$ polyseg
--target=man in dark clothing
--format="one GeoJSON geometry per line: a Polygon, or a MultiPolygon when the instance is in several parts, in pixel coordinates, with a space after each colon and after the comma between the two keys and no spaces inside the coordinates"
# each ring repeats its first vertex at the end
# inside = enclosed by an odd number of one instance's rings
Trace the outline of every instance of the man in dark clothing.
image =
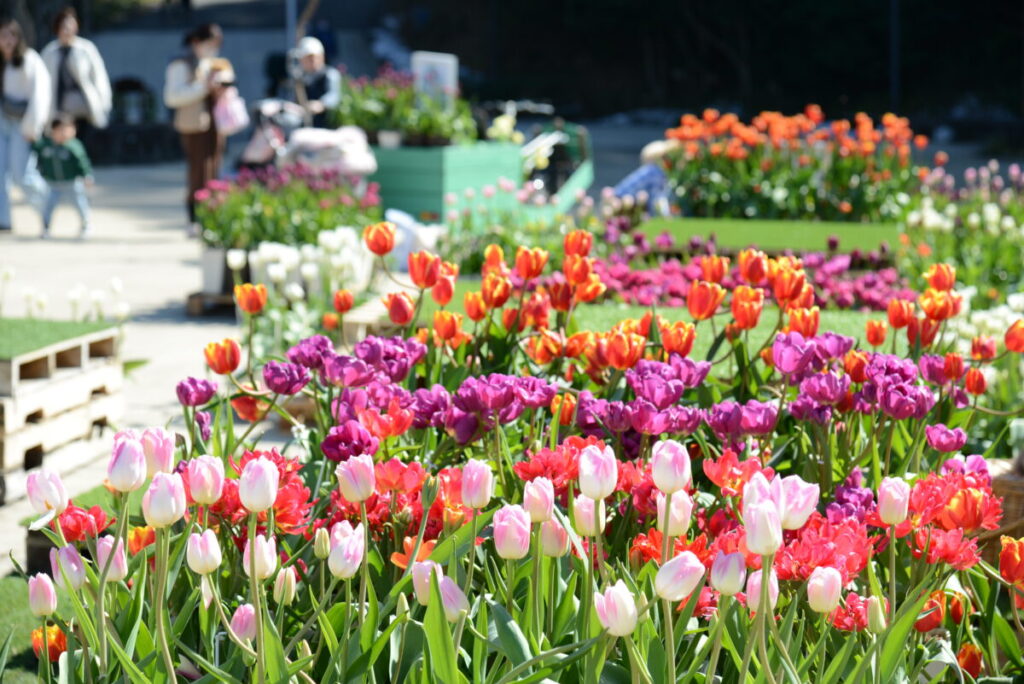
{"type": "Polygon", "coordinates": [[[323,128],[329,125],[329,111],[340,103],[341,93],[341,73],[333,67],[326,65],[323,45],[318,39],[308,36],[299,41],[294,53],[299,62],[301,73],[299,79],[293,84],[295,101],[304,107],[312,119],[312,126],[323,128]]]}

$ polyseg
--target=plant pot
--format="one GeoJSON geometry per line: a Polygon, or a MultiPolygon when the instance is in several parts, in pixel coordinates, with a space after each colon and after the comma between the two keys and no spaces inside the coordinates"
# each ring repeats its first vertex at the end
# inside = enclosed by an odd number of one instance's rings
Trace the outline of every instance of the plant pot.
{"type": "Polygon", "coordinates": [[[232,289],[232,277],[226,263],[226,252],[224,248],[211,247],[203,245],[200,257],[202,273],[202,293],[207,294],[229,294],[232,289]]]}
{"type": "Polygon", "coordinates": [[[377,133],[378,144],[381,148],[388,149],[396,149],[402,146],[402,134],[400,131],[392,130],[382,130],[377,133]]]}

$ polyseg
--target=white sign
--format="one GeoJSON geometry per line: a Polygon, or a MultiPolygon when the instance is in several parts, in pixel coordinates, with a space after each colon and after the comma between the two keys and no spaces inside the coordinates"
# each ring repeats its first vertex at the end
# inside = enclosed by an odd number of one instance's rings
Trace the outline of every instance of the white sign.
{"type": "Polygon", "coordinates": [[[414,87],[417,92],[443,103],[446,108],[451,107],[458,92],[458,57],[452,54],[423,51],[414,51],[411,56],[411,68],[413,73],[414,87]]]}

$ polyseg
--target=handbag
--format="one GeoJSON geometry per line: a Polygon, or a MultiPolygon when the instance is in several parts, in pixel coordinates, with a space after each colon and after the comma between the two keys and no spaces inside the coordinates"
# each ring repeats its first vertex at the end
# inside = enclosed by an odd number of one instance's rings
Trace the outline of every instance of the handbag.
{"type": "Polygon", "coordinates": [[[225,90],[215,103],[212,112],[216,130],[226,136],[232,135],[246,128],[251,123],[244,99],[239,94],[237,88],[231,87],[225,90]]]}

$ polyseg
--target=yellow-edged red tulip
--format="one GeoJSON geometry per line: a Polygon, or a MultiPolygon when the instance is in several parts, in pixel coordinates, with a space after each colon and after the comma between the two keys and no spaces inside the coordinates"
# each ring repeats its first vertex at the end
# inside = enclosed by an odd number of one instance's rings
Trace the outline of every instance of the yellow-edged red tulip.
{"type": "Polygon", "coordinates": [[[930,288],[919,296],[918,303],[925,315],[932,321],[942,321],[953,317],[960,311],[961,297],[949,291],[938,290],[930,288]]]}
{"type": "Polygon", "coordinates": [[[255,285],[251,283],[245,283],[235,286],[234,293],[236,302],[239,308],[251,315],[259,314],[265,307],[267,300],[267,289],[265,285],[261,283],[255,285]]]}
{"type": "Polygon", "coordinates": [[[914,318],[914,306],[913,302],[902,299],[891,299],[887,305],[887,315],[890,326],[894,329],[901,329],[908,326],[914,318]]]}
{"type": "Polygon", "coordinates": [[[241,359],[241,348],[237,340],[226,338],[219,342],[209,342],[204,349],[204,354],[207,364],[214,373],[224,375],[234,372],[239,366],[241,359]]]}
{"type": "Polygon", "coordinates": [[[706,320],[714,315],[725,297],[727,291],[717,283],[696,280],[691,282],[691,286],[687,298],[687,308],[692,317],[697,321],[706,320]]]}
{"type": "Polygon", "coordinates": [[[383,256],[391,252],[395,246],[396,232],[396,227],[392,222],[383,221],[366,226],[363,232],[363,238],[366,245],[371,252],[379,256],[383,256]]]}
{"type": "Polygon", "coordinates": [[[685,357],[691,352],[695,340],[696,330],[694,325],[686,321],[677,321],[672,323],[659,326],[662,345],[667,353],[676,353],[685,357]]]}
{"type": "Polygon", "coordinates": [[[591,250],[593,242],[593,234],[586,230],[576,229],[567,233],[564,239],[564,251],[566,255],[573,255],[583,257],[588,256],[591,250]]]}
{"type": "Polygon", "coordinates": [[[734,289],[731,304],[731,311],[734,318],[736,328],[740,330],[751,330],[757,326],[764,304],[764,293],[762,289],[740,284],[734,289]]]}
{"type": "Polygon", "coordinates": [[[462,315],[449,311],[440,310],[434,312],[433,321],[433,329],[436,336],[443,341],[451,341],[460,335],[462,331],[462,315]]]}
{"type": "Polygon", "coordinates": [[[463,304],[467,317],[474,322],[478,322],[484,319],[488,313],[488,308],[482,295],[480,292],[465,292],[463,300],[463,304]]]}
{"type": "Polygon", "coordinates": [[[865,334],[867,342],[872,346],[878,347],[885,343],[889,324],[882,320],[867,320],[865,326],[865,334]]]}
{"type": "Polygon", "coordinates": [[[755,286],[759,285],[764,282],[768,271],[768,259],[765,253],[759,250],[753,249],[743,249],[738,256],[738,263],[740,278],[748,284],[755,286]]]}
{"type": "Polygon", "coordinates": [[[1004,342],[1008,350],[1017,353],[1024,353],[1024,319],[1018,319],[1008,328],[1004,338],[1004,342]]]}
{"type": "Polygon", "coordinates": [[[389,318],[395,325],[402,326],[408,325],[412,320],[415,314],[415,303],[410,295],[405,292],[387,294],[382,300],[388,311],[389,318]]]}
{"type": "Polygon", "coordinates": [[[983,372],[979,368],[971,367],[966,373],[964,377],[964,383],[966,391],[973,395],[979,395],[984,394],[987,388],[987,380],[983,372]]]}
{"type": "Polygon", "coordinates": [[[542,274],[549,257],[549,253],[540,247],[528,248],[524,246],[519,246],[516,253],[515,262],[516,273],[524,280],[529,280],[538,277],[542,274]]]}
{"type": "Polygon", "coordinates": [[[716,255],[705,255],[700,257],[698,262],[702,272],[703,280],[716,283],[720,283],[728,272],[730,262],[729,258],[716,255]]]}
{"type": "Polygon", "coordinates": [[[408,271],[413,284],[420,289],[426,289],[431,288],[436,284],[441,272],[442,261],[440,257],[425,251],[420,251],[408,254],[408,271]]]}
{"type": "Polygon", "coordinates": [[[607,346],[605,351],[609,365],[618,370],[626,370],[631,368],[639,361],[643,354],[646,341],[643,336],[632,333],[615,333],[607,336],[607,346]]]}
{"type": "Polygon", "coordinates": [[[563,281],[554,281],[547,285],[547,290],[552,308],[560,312],[568,312],[572,305],[574,287],[567,282],[563,281]]]}
{"type": "Polygon", "coordinates": [[[925,278],[932,289],[943,291],[949,291],[955,286],[956,280],[956,269],[951,265],[943,263],[938,263],[931,265],[925,274],[925,278]]]}
{"type": "Polygon", "coordinates": [[[354,296],[352,292],[346,289],[338,289],[333,296],[333,306],[336,312],[340,314],[344,314],[351,310],[354,304],[354,296]]]}
{"type": "Polygon", "coordinates": [[[511,281],[506,277],[495,272],[492,272],[483,278],[482,287],[482,293],[484,301],[489,309],[501,308],[508,300],[511,295],[512,289],[511,281]]]}
{"type": "Polygon", "coordinates": [[[579,285],[587,281],[591,277],[593,267],[591,258],[570,254],[565,257],[563,264],[563,272],[568,282],[572,285],[579,285]]]}
{"type": "Polygon", "coordinates": [[[484,251],[484,263],[482,267],[482,275],[485,276],[490,273],[495,272],[501,275],[509,275],[509,270],[505,262],[504,252],[500,246],[492,243],[487,246],[484,251]]]}
{"type": "Polygon", "coordinates": [[[788,330],[791,332],[798,332],[806,338],[814,337],[818,331],[820,323],[820,312],[818,306],[813,306],[809,308],[801,308],[789,310],[789,321],[788,330]]]}
{"type": "Polygon", "coordinates": [[[576,287],[574,296],[578,303],[585,303],[593,301],[602,296],[607,288],[596,273],[592,273],[586,281],[576,287]]]}

